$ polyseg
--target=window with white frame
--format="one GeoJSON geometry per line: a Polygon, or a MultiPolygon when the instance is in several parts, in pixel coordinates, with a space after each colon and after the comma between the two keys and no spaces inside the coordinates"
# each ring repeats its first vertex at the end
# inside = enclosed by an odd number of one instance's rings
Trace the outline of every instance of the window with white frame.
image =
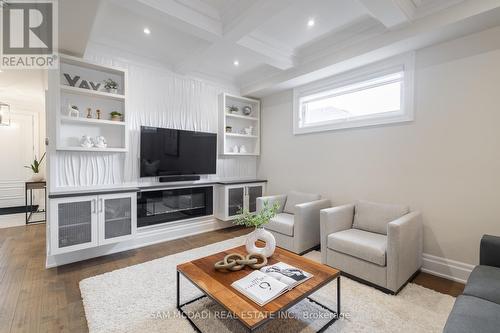
{"type": "Polygon", "coordinates": [[[300,134],[312,132],[368,126],[407,121],[413,120],[413,54],[402,57],[367,67],[301,87],[294,90],[294,134],[300,134]]]}

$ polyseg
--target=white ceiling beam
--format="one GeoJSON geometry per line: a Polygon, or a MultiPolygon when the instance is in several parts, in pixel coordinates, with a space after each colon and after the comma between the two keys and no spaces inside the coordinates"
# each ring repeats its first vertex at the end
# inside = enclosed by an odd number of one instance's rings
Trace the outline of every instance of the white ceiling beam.
{"type": "Polygon", "coordinates": [[[74,0],[59,1],[58,15],[59,29],[59,36],[58,47],[61,52],[81,57],[85,52],[99,8],[101,4],[101,0],[88,0],[86,1],[74,0]]]}
{"type": "Polygon", "coordinates": [[[464,2],[451,8],[447,11],[439,12],[430,16],[419,19],[408,25],[372,38],[362,43],[347,47],[340,51],[312,60],[304,59],[300,66],[285,71],[265,80],[252,84],[247,85],[241,88],[242,95],[260,97],[283,90],[288,89],[337,74],[393,56],[477,32],[491,27],[500,26],[500,0],[475,0],[464,2]]]}
{"type": "MultiPolygon", "coordinates": [[[[145,5],[158,11],[162,14],[165,21],[172,25],[177,29],[208,41],[213,41],[221,38],[223,31],[222,23],[218,14],[215,10],[206,4],[198,0],[134,0],[139,3],[145,5]]],[[[133,6],[129,1],[119,1],[122,5],[127,2],[133,6]]]]}
{"type": "Polygon", "coordinates": [[[276,46],[276,43],[271,43],[251,34],[245,36],[236,43],[256,53],[265,58],[265,62],[270,65],[279,69],[284,70],[294,67],[294,55],[293,50],[289,50],[282,47],[276,46]]]}
{"type": "MultiPolygon", "coordinates": [[[[224,27],[222,36],[205,49],[197,53],[192,55],[180,63],[175,66],[176,70],[182,73],[187,73],[195,70],[199,63],[204,59],[215,53],[223,47],[227,47],[227,45],[236,43],[251,33],[264,23],[286,8],[294,0],[255,0],[250,7],[241,14],[235,18],[224,27]]],[[[263,61],[273,66],[276,65],[282,67],[287,65],[283,63],[291,60],[284,60],[282,56],[276,57],[268,50],[253,49],[252,51],[259,53],[263,61]]],[[[139,0],[142,1],[154,1],[152,0],[139,0]]]]}
{"type": "Polygon", "coordinates": [[[388,28],[391,28],[398,25],[409,22],[413,18],[415,7],[414,3],[410,0],[358,0],[367,10],[371,15],[382,23],[388,28]]]}

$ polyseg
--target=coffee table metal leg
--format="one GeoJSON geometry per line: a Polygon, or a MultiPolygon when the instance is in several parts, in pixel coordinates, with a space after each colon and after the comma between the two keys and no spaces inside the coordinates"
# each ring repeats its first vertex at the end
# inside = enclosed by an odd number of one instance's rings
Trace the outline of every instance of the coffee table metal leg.
{"type": "Polygon", "coordinates": [[[340,278],[341,280],[340,274],[337,278],[337,317],[339,317],[341,313],[341,290],[340,286],[341,282],[340,278]]]}
{"type": "Polygon", "coordinates": [[[180,275],[179,271],[176,271],[176,305],[178,310],[180,310],[180,275]]]}

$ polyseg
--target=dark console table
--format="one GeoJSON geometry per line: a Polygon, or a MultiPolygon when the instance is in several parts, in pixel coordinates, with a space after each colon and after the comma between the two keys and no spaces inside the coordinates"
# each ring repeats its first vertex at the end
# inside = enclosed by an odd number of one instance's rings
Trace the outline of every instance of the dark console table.
{"type": "Polygon", "coordinates": [[[46,181],[39,181],[37,182],[25,182],[25,220],[26,224],[31,224],[45,222],[46,220],[46,209],[41,209],[43,210],[38,209],[34,212],[33,209],[33,190],[44,190],[44,199],[46,203],[46,181]],[[39,213],[44,213],[44,219],[42,220],[31,221],[33,213],[39,213]],[[29,205],[28,204],[28,191],[29,193],[29,205]]]}

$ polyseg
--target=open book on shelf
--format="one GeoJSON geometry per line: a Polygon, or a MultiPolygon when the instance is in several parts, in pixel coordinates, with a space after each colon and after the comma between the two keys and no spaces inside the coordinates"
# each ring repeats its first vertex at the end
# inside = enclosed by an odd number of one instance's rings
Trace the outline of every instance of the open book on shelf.
{"type": "Polygon", "coordinates": [[[258,271],[254,271],[243,278],[234,282],[231,286],[250,299],[261,306],[266,304],[273,300],[300,284],[311,278],[313,275],[295,267],[282,262],[279,262],[273,265],[263,267],[258,271]]]}

